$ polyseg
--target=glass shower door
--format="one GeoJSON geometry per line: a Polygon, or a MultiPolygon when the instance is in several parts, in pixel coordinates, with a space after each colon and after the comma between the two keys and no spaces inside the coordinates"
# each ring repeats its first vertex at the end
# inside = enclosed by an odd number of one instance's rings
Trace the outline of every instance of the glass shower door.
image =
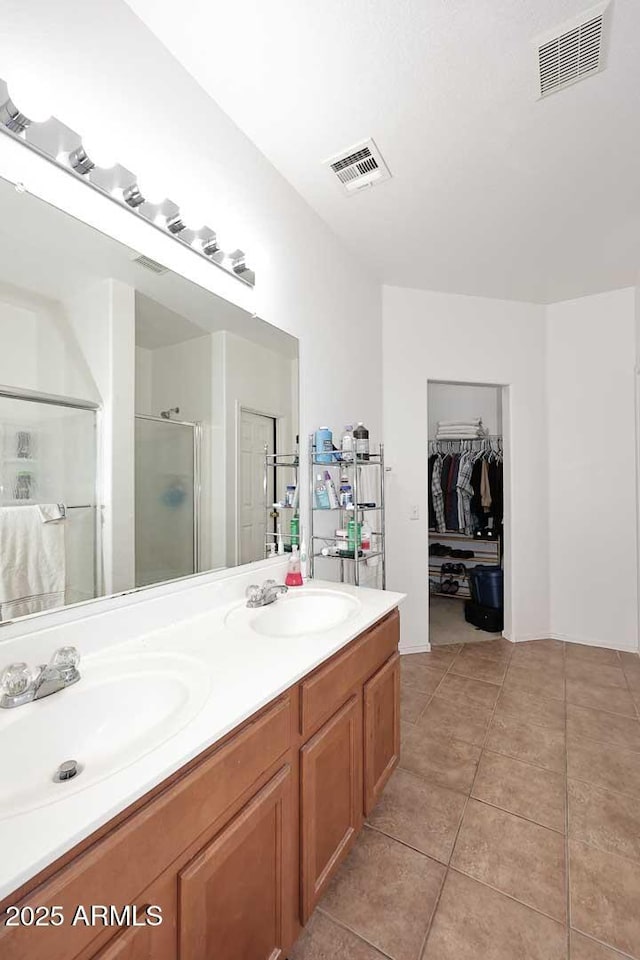
{"type": "Polygon", "coordinates": [[[155,418],[135,416],[135,553],[136,587],[186,576],[197,572],[197,444],[198,440],[197,425],[155,418]]]}

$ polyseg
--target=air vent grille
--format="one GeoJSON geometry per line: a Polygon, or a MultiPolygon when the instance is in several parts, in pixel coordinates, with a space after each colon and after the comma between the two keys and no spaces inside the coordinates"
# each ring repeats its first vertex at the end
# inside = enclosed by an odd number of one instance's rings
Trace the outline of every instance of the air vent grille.
{"type": "Polygon", "coordinates": [[[133,258],[133,262],[155,274],[160,275],[166,274],[168,272],[168,268],[156,261],[144,255],[138,255],[133,258]]]}
{"type": "Polygon", "coordinates": [[[539,96],[544,97],[576,82],[602,69],[603,65],[603,44],[606,6],[590,11],[577,22],[566,25],[551,38],[546,38],[538,44],[538,64],[539,96]]]}
{"type": "Polygon", "coordinates": [[[325,162],[341,183],[346,193],[350,195],[363,189],[373,186],[390,178],[391,174],[373,140],[369,140],[354,146],[325,162]]]}

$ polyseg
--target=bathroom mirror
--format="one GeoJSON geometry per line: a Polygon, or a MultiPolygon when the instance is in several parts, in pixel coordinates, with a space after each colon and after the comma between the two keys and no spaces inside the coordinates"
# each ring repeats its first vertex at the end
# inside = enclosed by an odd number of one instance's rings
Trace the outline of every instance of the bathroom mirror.
{"type": "Polygon", "coordinates": [[[298,428],[298,342],[292,337],[41,200],[0,179],[0,544],[0,623],[63,606],[264,558],[274,527],[270,505],[283,495],[295,471],[274,471],[264,453],[296,455],[298,428]]]}

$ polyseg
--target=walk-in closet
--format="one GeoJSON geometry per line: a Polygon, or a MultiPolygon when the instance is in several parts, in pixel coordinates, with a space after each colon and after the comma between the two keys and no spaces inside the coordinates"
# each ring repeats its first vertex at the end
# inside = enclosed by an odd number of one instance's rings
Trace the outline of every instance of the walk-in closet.
{"type": "Polygon", "coordinates": [[[504,491],[503,390],[502,386],[432,381],[428,387],[428,486],[429,530],[428,535],[429,635],[432,646],[486,639],[501,635],[504,623],[504,491]]]}

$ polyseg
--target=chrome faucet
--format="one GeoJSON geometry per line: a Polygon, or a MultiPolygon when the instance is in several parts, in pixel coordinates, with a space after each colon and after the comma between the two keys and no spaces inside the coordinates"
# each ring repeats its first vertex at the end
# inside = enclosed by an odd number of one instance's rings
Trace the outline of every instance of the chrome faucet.
{"type": "Polygon", "coordinates": [[[246,606],[249,608],[255,608],[264,606],[273,603],[277,598],[280,593],[285,593],[289,590],[285,584],[279,584],[273,580],[266,580],[262,586],[254,585],[250,585],[246,591],[247,602],[246,606]]]}
{"type": "Polygon", "coordinates": [[[13,663],[6,667],[0,675],[0,708],[13,708],[51,695],[77,682],[80,678],[78,667],[80,656],[78,651],[73,645],[56,649],[48,664],[39,665],[33,670],[24,662],[13,663]]]}

